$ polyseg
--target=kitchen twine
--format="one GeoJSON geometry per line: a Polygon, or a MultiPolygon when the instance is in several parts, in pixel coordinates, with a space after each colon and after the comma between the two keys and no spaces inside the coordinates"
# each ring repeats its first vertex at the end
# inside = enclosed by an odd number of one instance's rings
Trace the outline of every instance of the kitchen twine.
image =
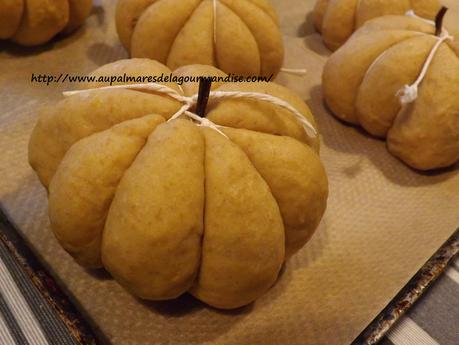
{"type": "MultiPolygon", "coordinates": [[[[189,97],[181,95],[176,91],[164,85],[153,83],[146,83],[144,84],[129,84],[106,86],[105,87],[79,90],[63,92],[64,97],[69,97],[78,94],[92,92],[97,90],[118,89],[126,89],[145,90],[157,92],[168,96],[184,104],[167,122],[171,121],[185,115],[197,122],[200,127],[208,127],[227,137],[220,129],[227,127],[218,125],[206,118],[203,118],[191,112],[190,109],[197,104],[198,98],[198,94],[189,97]]],[[[209,94],[209,102],[221,99],[241,99],[241,98],[257,100],[273,104],[291,112],[294,116],[302,125],[307,135],[311,138],[316,138],[318,134],[314,127],[302,114],[289,103],[277,97],[271,95],[254,92],[224,91],[211,91],[209,94]]]]}
{"type": "MultiPolygon", "coordinates": [[[[399,98],[402,105],[410,104],[416,100],[418,96],[418,90],[420,85],[424,79],[432,62],[435,55],[441,44],[447,40],[454,40],[454,37],[450,35],[446,29],[442,28],[442,32],[440,36],[435,36],[437,41],[433,47],[424,64],[420,74],[417,79],[413,84],[409,85],[404,85],[403,88],[398,91],[396,95],[399,98]]],[[[413,10],[409,10],[406,14],[408,16],[417,18],[422,20],[425,22],[435,26],[435,22],[421,17],[417,16],[413,10]]]]}
{"type": "MultiPolygon", "coordinates": [[[[207,119],[191,112],[190,109],[197,104],[198,98],[197,94],[189,97],[181,95],[174,90],[164,85],[153,83],[147,83],[143,84],[137,84],[115,85],[97,88],[63,92],[64,97],[68,97],[78,94],[91,92],[96,90],[117,89],[125,89],[146,90],[161,93],[170,97],[184,104],[168,121],[172,121],[184,115],[185,115],[197,122],[200,127],[208,127],[227,137],[220,129],[227,127],[218,125],[207,119]]],[[[313,125],[296,109],[289,103],[277,97],[271,95],[254,92],[222,91],[211,91],[209,94],[209,102],[221,99],[239,99],[243,98],[257,100],[269,103],[285,109],[291,112],[298,121],[303,127],[307,135],[311,138],[316,138],[318,134],[313,125]]],[[[217,12],[218,0],[213,0],[213,37],[215,46],[217,42],[217,12]]],[[[280,68],[282,72],[302,76],[307,75],[307,69],[280,68]]]]}

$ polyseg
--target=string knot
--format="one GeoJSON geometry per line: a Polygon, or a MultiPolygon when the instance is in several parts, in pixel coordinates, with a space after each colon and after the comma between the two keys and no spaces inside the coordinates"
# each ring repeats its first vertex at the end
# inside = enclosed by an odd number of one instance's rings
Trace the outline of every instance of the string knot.
{"type": "Polygon", "coordinates": [[[404,85],[396,94],[397,98],[398,96],[402,105],[402,106],[413,102],[417,99],[418,95],[418,89],[420,85],[426,76],[429,68],[432,63],[436,53],[440,47],[442,43],[448,40],[454,40],[454,39],[445,28],[442,27],[443,17],[448,8],[442,7],[437,16],[435,22],[427,20],[416,15],[413,10],[409,10],[406,14],[408,16],[418,18],[423,21],[433,25],[436,27],[436,36],[435,34],[436,41],[432,48],[423,65],[420,73],[418,77],[414,83],[410,85],[404,85]]]}
{"type": "Polygon", "coordinates": [[[418,95],[418,89],[417,85],[413,84],[414,85],[406,85],[401,89],[396,94],[399,98],[402,105],[405,105],[413,102],[417,99],[418,95]]]}

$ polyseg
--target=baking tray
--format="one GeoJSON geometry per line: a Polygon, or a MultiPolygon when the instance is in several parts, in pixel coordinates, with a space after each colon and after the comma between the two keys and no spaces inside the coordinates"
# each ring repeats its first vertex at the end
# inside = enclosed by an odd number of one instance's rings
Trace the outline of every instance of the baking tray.
{"type": "MultiPolygon", "coordinates": [[[[72,301],[72,297],[68,296],[52,274],[41,261],[7,218],[0,208],[0,239],[26,272],[45,300],[53,309],[79,343],[83,345],[90,344],[107,344],[110,342],[99,332],[93,331],[90,324],[72,301]]],[[[362,332],[352,343],[352,345],[373,345],[378,343],[385,335],[409,309],[413,307],[418,300],[441,275],[459,253],[459,228],[448,240],[425,264],[408,283],[391,301],[384,309],[362,332]]]]}
{"type": "MultiPolygon", "coordinates": [[[[329,207],[317,232],[304,249],[290,259],[276,285],[253,305],[238,311],[222,312],[209,308],[189,297],[170,302],[157,303],[140,301],[131,296],[106,274],[87,271],[77,265],[55,240],[49,227],[46,193],[27,162],[27,146],[31,131],[36,121],[36,109],[46,104],[51,105],[62,99],[62,92],[77,87],[69,84],[43,86],[30,84],[31,73],[58,73],[85,74],[102,65],[128,56],[121,46],[113,24],[114,1],[102,0],[83,28],[72,36],[39,49],[25,50],[0,45],[0,140],[2,176],[0,180],[0,203],[11,222],[83,315],[101,342],[108,339],[114,344],[133,345],[168,342],[173,345],[211,345],[232,344],[245,345],[277,343],[305,344],[309,338],[316,343],[331,345],[349,344],[387,305],[403,312],[392,300],[423,265],[452,234],[459,224],[458,204],[459,176],[457,168],[438,173],[420,174],[407,168],[388,153],[383,142],[369,137],[356,128],[344,125],[332,117],[323,105],[320,88],[322,67],[330,53],[312,27],[311,11],[315,0],[291,0],[273,1],[280,16],[287,54],[284,66],[288,68],[304,68],[309,71],[305,77],[280,74],[276,81],[298,93],[309,105],[316,118],[322,134],[322,159],[329,175],[330,185],[329,207]]],[[[372,324],[357,341],[366,341],[374,331],[378,338],[385,332],[372,324]]],[[[457,22],[459,7],[456,0],[445,0],[451,4],[451,18],[457,22]]]]}

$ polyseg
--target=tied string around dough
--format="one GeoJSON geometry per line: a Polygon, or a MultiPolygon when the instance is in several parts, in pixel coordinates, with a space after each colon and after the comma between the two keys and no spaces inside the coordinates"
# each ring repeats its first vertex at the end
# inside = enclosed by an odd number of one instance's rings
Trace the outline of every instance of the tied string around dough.
{"type": "MultiPolygon", "coordinates": [[[[217,45],[217,5],[218,7],[219,0],[213,0],[213,37],[214,49],[216,49],[217,45]]],[[[298,76],[304,76],[307,74],[307,70],[305,69],[288,68],[282,67],[280,71],[284,73],[290,74],[298,76]]]]}
{"type": "MultiPolygon", "coordinates": [[[[182,116],[186,116],[195,121],[200,127],[208,127],[227,137],[220,129],[226,127],[217,124],[204,117],[203,113],[198,115],[189,110],[198,105],[199,95],[185,96],[181,95],[173,89],[167,86],[155,83],[146,83],[142,84],[128,84],[107,86],[98,88],[86,89],[63,92],[64,97],[69,97],[78,94],[93,92],[99,90],[122,89],[128,89],[140,91],[151,91],[169,96],[174,99],[183,104],[181,108],[169,118],[168,122],[175,120],[182,116]]],[[[284,100],[274,96],[257,92],[223,91],[210,91],[210,86],[209,84],[208,102],[226,99],[250,99],[264,102],[272,104],[289,111],[302,126],[309,137],[313,139],[317,137],[318,133],[314,126],[295,108],[289,103],[284,100]]],[[[200,89],[203,82],[207,78],[201,78],[200,89]]]]}
{"type": "Polygon", "coordinates": [[[448,31],[442,27],[443,18],[446,13],[447,9],[446,7],[442,7],[442,8],[437,15],[435,21],[433,21],[420,17],[415,14],[413,10],[408,11],[406,14],[408,16],[417,18],[436,27],[435,35],[436,41],[429,54],[424,64],[420,74],[417,79],[413,84],[409,85],[404,85],[403,88],[398,91],[396,95],[399,98],[402,105],[410,104],[416,100],[418,96],[418,90],[420,85],[424,79],[431,65],[437,51],[442,43],[448,40],[454,40],[454,37],[450,35],[448,31]]]}

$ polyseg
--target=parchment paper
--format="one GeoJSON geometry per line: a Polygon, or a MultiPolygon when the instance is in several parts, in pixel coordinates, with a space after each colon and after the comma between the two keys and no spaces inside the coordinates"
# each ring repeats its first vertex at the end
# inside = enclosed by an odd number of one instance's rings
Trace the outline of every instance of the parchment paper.
{"type": "MultiPolygon", "coordinates": [[[[49,229],[46,194],[27,162],[27,141],[36,119],[35,111],[40,105],[63,98],[59,92],[76,86],[58,84],[47,86],[30,83],[31,73],[87,73],[99,66],[127,56],[120,44],[114,30],[114,2],[105,0],[97,4],[85,27],[74,35],[41,48],[24,50],[9,44],[1,44],[0,56],[0,200],[7,213],[99,330],[113,344],[127,345],[158,344],[188,345],[197,344],[226,344],[249,345],[308,344],[329,345],[350,343],[453,232],[459,224],[459,176],[457,167],[441,173],[417,174],[387,153],[384,142],[369,137],[359,130],[342,124],[327,113],[322,104],[320,86],[321,70],[329,53],[313,29],[310,11],[315,3],[311,0],[278,0],[275,4],[281,18],[286,47],[285,68],[307,68],[309,73],[304,77],[281,74],[277,81],[298,92],[312,108],[323,135],[322,155],[330,180],[330,196],[328,210],[317,233],[308,245],[288,262],[278,282],[269,293],[252,305],[237,311],[222,312],[207,307],[187,295],[176,301],[157,303],[139,301],[125,291],[104,272],[90,272],[81,268],[60,248],[49,229]]],[[[450,0],[449,22],[458,22],[459,14],[457,1],[450,0]]]]}

